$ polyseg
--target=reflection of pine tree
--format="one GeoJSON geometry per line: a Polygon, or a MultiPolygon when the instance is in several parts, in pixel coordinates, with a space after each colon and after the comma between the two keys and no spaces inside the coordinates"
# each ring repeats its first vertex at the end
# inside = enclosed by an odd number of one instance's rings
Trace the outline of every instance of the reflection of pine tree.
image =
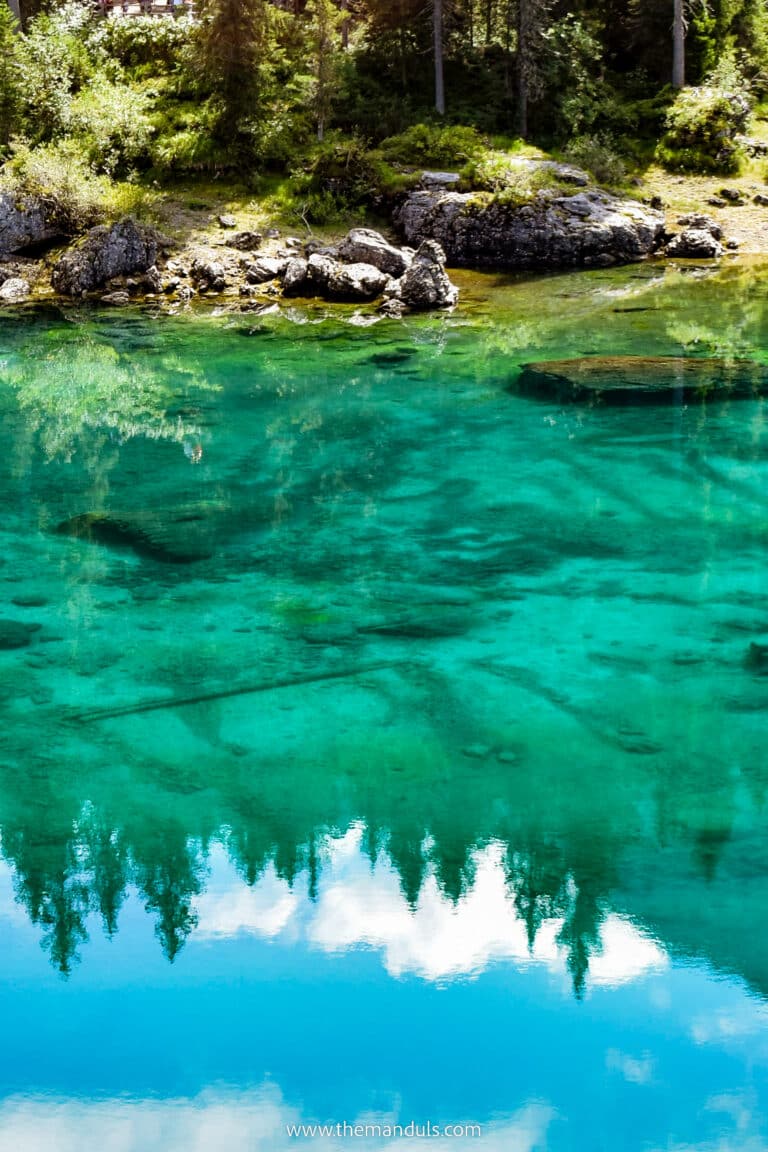
{"type": "Polygon", "coordinates": [[[137,868],[137,883],[146,900],[146,908],[157,915],[156,934],[169,961],[173,962],[198,920],[192,910],[192,900],[202,892],[204,867],[201,861],[199,845],[187,839],[181,829],[165,827],[137,868]]]}
{"type": "Polygon", "coordinates": [[[572,978],[575,997],[579,1000],[583,997],[591,955],[600,950],[600,930],[603,919],[603,912],[596,894],[587,883],[582,887],[571,885],[569,905],[564,923],[558,936],[558,943],[565,948],[567,955],[566,963],[572,978]]]}
{"type": "Polygon", "coordinates": [[[555,844],[544,842],[538,847],[533,847],[528,853],[514,852],[509,870],[510,876],[509,883],[514,894],[517,912],[524,921],[529,949],[533,951],[536,937],[544,921],[564,912],[565,886],[562,858],[555,844]]]}

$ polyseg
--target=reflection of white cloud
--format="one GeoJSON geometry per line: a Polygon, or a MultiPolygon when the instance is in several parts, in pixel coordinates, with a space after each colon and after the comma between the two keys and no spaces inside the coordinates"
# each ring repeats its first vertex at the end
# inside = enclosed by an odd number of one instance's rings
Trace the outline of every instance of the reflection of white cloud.
{"type": "Polygon", "coordinates": [[[664,1146],[664,1152],[768,1152],[768,1145],[765,1134],[765,1118],[758,1109],[757,1101],[753,1094],[746,1095],[734,1093],[710,1098],[705,1105],[705,1111],[722,1114],[728,1118],[722,1124],[717,1136],[709,1140],[692,1144],[671,1143],[664,1146]]]}
{"type": "Polygon", "coordinates": [[[701,1044],[724,1044],[741,1038],[759,1036],[765,1039],[768,1035],[768,1005],[755,1003],[751,998],[743,1002],[736,1002],[726,1009],[722,1009],[695,1017],[691,1026],[691,1035],[695,1042],[701,1044]]]}
{"type": "MultiPolygon", "coordinates": [[[[220,1149],[229,1152],[280,1152],[303,1147],[318,1152],[339,1152],[352,1146],[364,1152],[387,1148],[387,1152],[414,1152],[425,1144],[425,1138],[376,1136],[355,1138],[330,1136],[290,1136],[287,1126],[312,1123],[284,1101],[276,1087],[268,1086],[259,1090],[232,1092],[207,1090],[193,1099],[147,1100],[108,1099],[99,1101],[12,1097],[0,1102],[0,1152],[83,1152],[84,1148],[107,1152],[212,1152],[220,1149]]],[[[482,1134],[465,1139],[430,1137],[426,1142],[433,1152],[456,1152],[457,1146],[469,1144],[480,1152],[545,1152],[547,1131],[554,1112],[547,1104],[531,1102],[507,1119],[483,1127],[482,1134]]],[[[346,1118],[348,1124],[408,1124],[407,1118],[370,1115],[346,1118]]]]}
{"type": "Polygon", "coordinates": [[[606,1055],[606,1066],[609,1071],[618,1071],[628,1083],[641,1084],[649,1084],[653,1077],[653,1061],[649,1054],[645,1054],[640,1058],[630,1056],[616,1049],[609,1049],[606,1055]]]}
{"type": "MultiPolygon", "coordinates": [[[[479,973],[495,961],[513,961],[519,965],[539,963],[561,972],[565,968],[566,953],[557,940],[563,921],[554,917],[543,922],[530,951],[526,931],[507,882],[503,845],[495,842],[473,853],[472,882],[455,904],[441,889],[433,869],[427,872],[414,909],[403,894],[397,870],[384,852],[372,863],[362,850],[364,828],[355,825],[343,836],[327,837],[322,846],[316,901],[309,901],[305,881],[291,887],[270,867],[250,890],[237,875],[220,848],[212,853],[212,884],[196,905],[199,920],[198,935],[220,937],[248,933],[272,939],[281,933],[303,933],[309,944],[329,953],[364,946],[381,951],[387,970],[396,977],[411,972],[434,982],[479,973]]],[[[626,920],[610,914],[601,927],[601,949],[590,961],[592,983],[612,987],[668,965],[665,951],[626,920]]]]}
{"type": "Polygon", "coordinates": [[[199,918],[199,929],[206,936],[233,936],[244,930],[268,938],[278,935],[296,913],[300,896],[279,876],[271,863],[262,874],[257,885],[250,887],[243,883],[234,883],[223,888],[214,882],[198,899],[196,907],[199,918]]]}

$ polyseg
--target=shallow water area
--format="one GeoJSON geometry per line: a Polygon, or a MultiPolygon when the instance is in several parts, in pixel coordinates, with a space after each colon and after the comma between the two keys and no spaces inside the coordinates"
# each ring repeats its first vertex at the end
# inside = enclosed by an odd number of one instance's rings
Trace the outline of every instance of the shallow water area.
{"type": "Polygon", "coordinates": [[[274,316],[26,311],[0,313],[0,469],[4,502],[0,559],[0,997],[6,1042],[0,1064],[0,1149],[159,1149],[417,1148],[429,1124],[431,1148],[750,1151],[768,1148],[768,958],[761,929],[768,907],[766,812],[768,440],[765,398],[613,408],[516,395],[513,385],[523,364],[588,356],[708,357],[768,364],[768,267],[739,260],[717,267],[656,265],[536,278],[458,274],[463,304],[454,314],[363,324],[353,309],[294,307],[274,316]]]}

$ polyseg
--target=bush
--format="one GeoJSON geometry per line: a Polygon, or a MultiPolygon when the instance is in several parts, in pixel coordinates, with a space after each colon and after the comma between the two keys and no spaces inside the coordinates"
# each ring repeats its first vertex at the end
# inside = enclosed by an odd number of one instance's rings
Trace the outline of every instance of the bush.
{"type": "Polygon", "coordinates": [[[126,172],[138,164],[146,164],[149,160],[149,149],[153,128],[149,115],[150,98],[146,93],[124,84],[113,83],[100,74],[88,87],[81,91],[71,104],[69,120],[70,131],[79,138],[89,162],[96,171],[115,175],[126,172]]]}
{"type": "Polygon", "coordinates": [[[367,150],[359,139],[332,136],[316,148],[303,169],[293,175],[296,196],[307,204],[307,219],[316,223],[327,223],[334,216],[342,215],[362,206],[382,207],[413,184],[416,178],[398,173],[376,152],[367,150]]]}
{"type": "Polygon", "coordinates": [[[524,203],[534,198],[537,193],[547,188],[560,188],[561,184],[552,168],[533,162],[528,158],[517,158],[502,152],[488,152],[479,159],[465,166],[461,174],[462,187],[469,190],[493,193],[500,202],[515,204],[524,203]]]}
{"type": "Polygon", "coordinates": [[[104,219],[140,210],[146,202],[147,195],[129,185],[113,184],[107,177],[95,174],[71,140],[59,144],[39,145],[33,148],[25,143],[15,143],[11,157],[3,171],[3,185],[17,194],[35,196],[47,205],[51,222],[66,235],[76,235],[104,219]]]}
{"type": "Polygon", "coordinates": [[[7,4],[3,3],[0,7],[0,151],[7,144],[17,127],[21,106],[21,92],[18,75],[18,64],[16,47],[17,35],[15,20],[7,4]]]}
{"type": "Polygon", "coordinates": [[[708,86],[685,89],[680,92],[668,112],[666,120],[666,132],[657,149],[657,159],[670,170],[728,174],[738,172],[743,156],[734,138],[747,130],[751,114],[751,102],[743,90],[729,91],[719,87],[708,86]]]}
{"type": "Polygon", "coordinates": [[[67,133],[72,94],[85,84],[93,72],[93,63],[85,45],[88,30],[94,19],[94,8],[78,3],[68,3],[50,13],[42,13],[32,20],[26,35],[20,41],[18,52],[20,64],[19,84],[23,107],[23,120],[27,134],[37,140],[45,140],[67,133]]]}
{"type": "Polygon", "coordinates": [[[564,159],[584,169],[591,174],[598,183],[613,186],[621,184],[626,176],[626,167],[621,157],[614,148],[612,138],[602,133],[602,135],[581,135],[569,142],[563,153],[564,159]]]}
{"type": "Polygon", "coordinates": [[[421,123],[415,125],[398,135],[390,137],[381,143],[379,150],[386,161],[411,165],[433,165],[451,167],[460,167],[480,154],[484,147],[484,141],[475,128],[460,126],[440,126],[421,123]]]}
{"type": "Polygon", "coordinates": [[[146,14],[126,19],[113,13],[108,18],[98,23],[88,39],[88,46],[95,55],[115,60],[126,67],[156,74],[170,71],[175,67],[188,43],[192,24],[188,18],[170,19],[160,19],[146,14]]]}

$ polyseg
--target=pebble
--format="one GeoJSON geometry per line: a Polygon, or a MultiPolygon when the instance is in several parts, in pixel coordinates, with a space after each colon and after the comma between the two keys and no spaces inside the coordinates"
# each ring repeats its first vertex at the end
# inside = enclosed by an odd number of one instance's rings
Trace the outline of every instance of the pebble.
{"type": "Polygon", "coordinates": [[[486,759],[490,753],[490,749],[488,746],[478,743],[462,748],[462,754],[468,758],[477,759],[486,759]]]}

